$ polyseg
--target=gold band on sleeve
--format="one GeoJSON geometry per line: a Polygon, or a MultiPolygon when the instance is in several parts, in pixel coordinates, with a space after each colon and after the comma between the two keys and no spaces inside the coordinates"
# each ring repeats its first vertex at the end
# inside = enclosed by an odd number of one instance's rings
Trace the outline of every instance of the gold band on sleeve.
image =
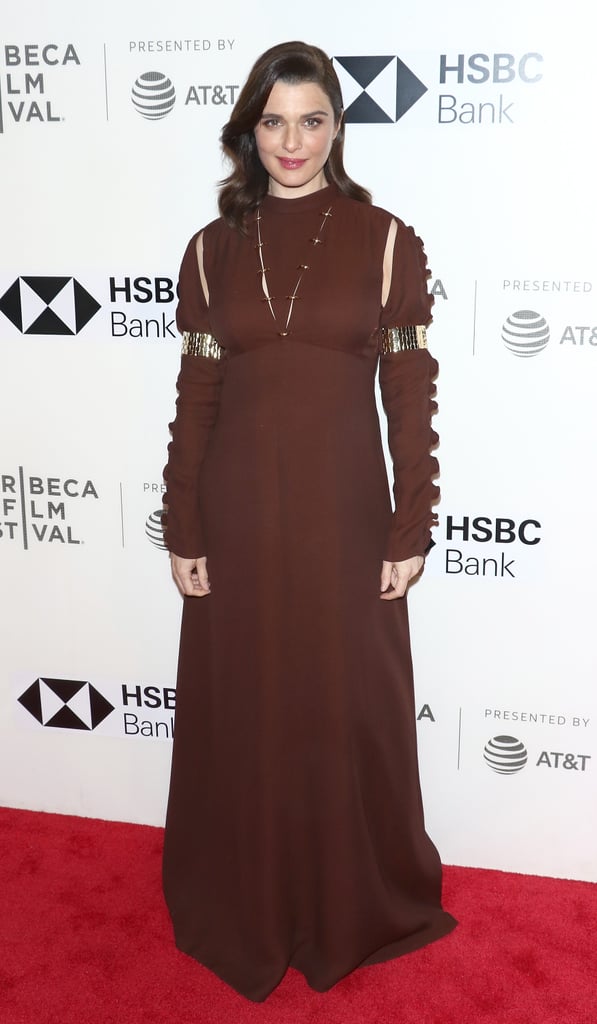
{"type": "Polygon", "coordinates": [[[212,335],[207,333],[184,331],[182,335],[182,354],[186,355],[201,356],[217,360],[223,359],[223,349],[212,335]]]}
{"type": "Polygon", "coordinates": [[[427,336],[426,327],[421,325],[406,325],[408,326],[388,327],[381,328],[381,339],[380,352],[384,355],[410,350],[427,348],[427,336]]]}

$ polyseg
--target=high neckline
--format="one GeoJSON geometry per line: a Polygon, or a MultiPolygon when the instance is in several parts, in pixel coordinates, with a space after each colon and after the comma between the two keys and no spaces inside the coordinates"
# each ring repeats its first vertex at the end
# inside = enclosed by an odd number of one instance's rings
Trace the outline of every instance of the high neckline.
{"type": "Polygon", "coordinates": [[[291,198],[275,196],[268,193],[263,199],[261,205],[265,212],[288,214],[296,214],[308,212],[314,210],[323,211],[338,194],[337,186],[332,183],[321,189],[303,196],[291,198]]]}

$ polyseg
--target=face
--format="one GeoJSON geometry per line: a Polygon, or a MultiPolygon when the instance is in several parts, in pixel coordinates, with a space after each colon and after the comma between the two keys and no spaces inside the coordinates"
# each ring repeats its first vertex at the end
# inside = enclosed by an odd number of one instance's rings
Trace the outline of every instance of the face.
{"type": "Polygon", "coordinates": [[[332,106],[325,92],[315,83],[288,84],[278,81],[272,89],[261,117],[255,129],[255,136],[259,157],[269,176],[269,190],[271,194],[287,198],[303,196],[327,186],[324,168],[339,127],[335,122],[332,106]]]}

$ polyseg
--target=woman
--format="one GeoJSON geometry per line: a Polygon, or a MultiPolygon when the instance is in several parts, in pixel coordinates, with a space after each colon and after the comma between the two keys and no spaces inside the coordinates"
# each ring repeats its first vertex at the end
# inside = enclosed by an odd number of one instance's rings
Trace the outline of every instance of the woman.
{"type": "Polygon", "coordinates": [[[455,923],[440,907],[441,869],[437,853],[425,832],[417,771],[415,721],[405,589],[421,569],[429,540],[437,463],[428,450],[436,439],[430,425],[435,364],[425,348],[425,325],[430,318],[426,263],[420,239],[390,214],[372,206],[369,194],[349,179],[343,167],[342,97],[333,66],[321,49],[295,42],[274,47],[257,60],[223,133],[223,146],[234,167],[219,195],[221,217],[192,238],[182,261],[177,319],[184,341],[178,400],[167,469],[166,534],[175,580],[185,597],[180,651],[176,729],[164,856],[164,885],[178,945],[251,1000],[263,1001],[292,965],[322,992],[352,969],[406,953],[449,932],[455,923]],[[394,465],[397,512],[392,514],[374,395],[377,363],[394,465]]]}

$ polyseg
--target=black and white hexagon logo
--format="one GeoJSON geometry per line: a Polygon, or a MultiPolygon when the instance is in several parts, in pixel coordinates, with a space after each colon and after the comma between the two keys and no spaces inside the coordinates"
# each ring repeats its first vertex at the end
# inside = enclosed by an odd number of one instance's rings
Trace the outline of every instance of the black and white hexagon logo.
{"type": "Polygon", "coordinates": [[[46,276],[24,276],[18,278],[0,298],[0,310],[21,333],[29,335],[76,335],[83,329],[102,306],[74,277],[46,276]]]}
{"type": "Polygon", "coordinates": [[[88,681],[71,680],[40,677],[18,698],[19,703],[44,727],[57,728],[86,731],[92,731],[112,713],[114,706],[88,681]]]}
{"type": "Polygon", "coordinates": [[[348,123],[396,123],[427,92],[427,88],[397,55],[372,56],[334,56],[333,60],[342,90],[345,109],[344,120],[348,123]]]}

